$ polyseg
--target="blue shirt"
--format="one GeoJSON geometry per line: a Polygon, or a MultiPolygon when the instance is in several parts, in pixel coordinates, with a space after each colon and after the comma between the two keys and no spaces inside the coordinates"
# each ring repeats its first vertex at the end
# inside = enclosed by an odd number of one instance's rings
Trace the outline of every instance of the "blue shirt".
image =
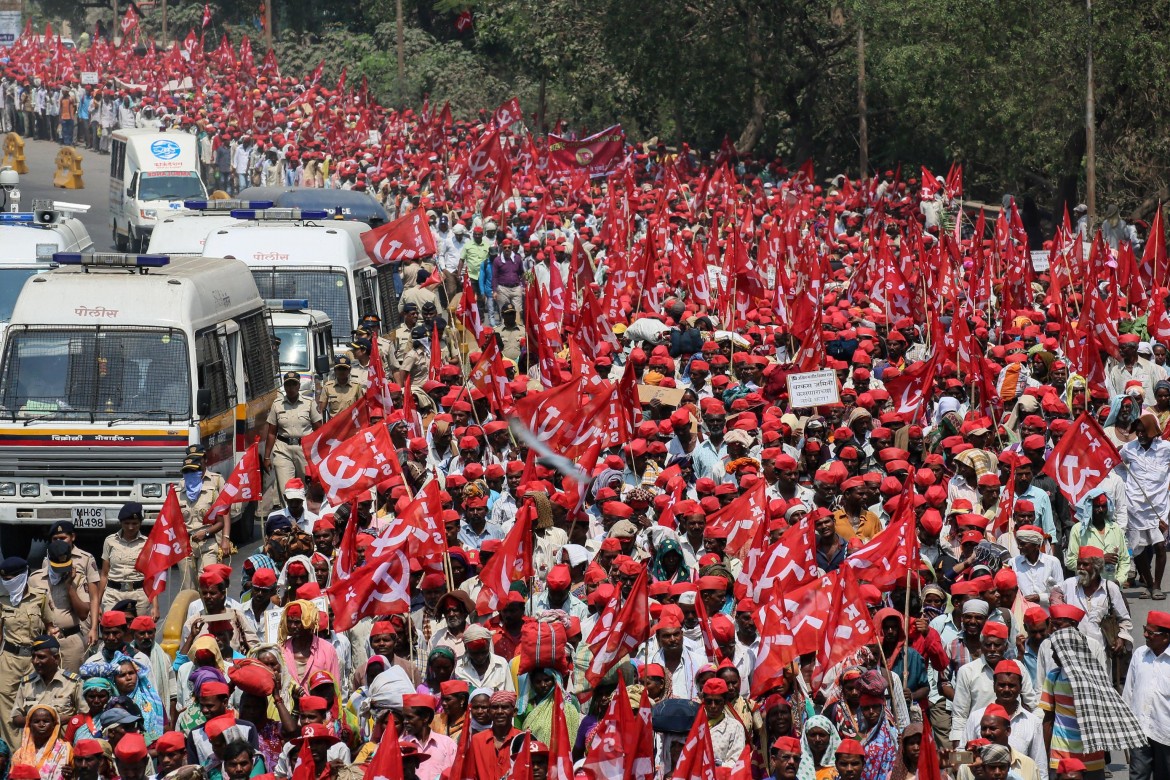
{"type": "Polygon", "coordinates": [[[1051,540],[1054,546],[1058,543],[1059,537],[1054,521],[1054,515],[1048,495],[1041,489],[1032,484],[1025,491],[1017,493],[1016,500],[1025,499],[1030,501],[1034,504],[1036,524],[1042,528],[1051,540]]]}
{"type": "Polygon", "coordinates": [[[477,533],[465,522],[461,522],[457,538],[461,546],[465,549],[481,550],[482,542],[491,539],[503,541],[504,536],[503,528],[490,522],[486,522],[482,533],[477,533]]]}

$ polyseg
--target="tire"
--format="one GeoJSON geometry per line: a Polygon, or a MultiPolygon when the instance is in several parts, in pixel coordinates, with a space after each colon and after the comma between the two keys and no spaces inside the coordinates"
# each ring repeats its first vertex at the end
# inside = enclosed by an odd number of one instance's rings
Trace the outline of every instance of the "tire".
{"type": "Polygon", "coordinates": [[[128,250],[129,238],[123,236],[119,233],[115,224],[113,231],[114,247],[118,252],[125,252],[128,250]]]}

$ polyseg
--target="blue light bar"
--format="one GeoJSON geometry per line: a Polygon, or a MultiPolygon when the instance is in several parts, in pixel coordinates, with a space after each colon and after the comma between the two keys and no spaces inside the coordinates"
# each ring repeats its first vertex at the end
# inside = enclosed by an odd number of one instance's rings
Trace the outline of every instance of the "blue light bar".
{"type": "Polygon", "coordinates": [[[7,223],[31,223],[35,221],[35,215],[30,212],[15,213],[13,212],[0,213],[0,224],[7,223]]]}
{"type": "Polygon", "coordinates": [[[308,299],[265,299],[265,303],[268,308],[287,311],[308,309],[308,299]]]}
{"type": "Polygon", "coordinates": [[[273,201],[247,201],[235,199],[213,199],[209,200],[184,200],[184,208],[189,210],[206,211],[229,211],[240,209],[267,209],[273,206],[273,201]]]}
{"type": "Polygon", "coordinates": [[[89,267],[144,268],[160,268],[170,264],[170,256],[162,255],[134,255],[114,253],[55,253],[52,260],[60,265],[77,265],[89,267]]]}
{"type": "Polygon", "coordinates": [[[230,211],[231,216],[236,219],[249,220],[302,220],[329,219],[329,212],[325,210],[311,210],[295,208],[268,208],[266,209],[235,209],[230,211]]]}

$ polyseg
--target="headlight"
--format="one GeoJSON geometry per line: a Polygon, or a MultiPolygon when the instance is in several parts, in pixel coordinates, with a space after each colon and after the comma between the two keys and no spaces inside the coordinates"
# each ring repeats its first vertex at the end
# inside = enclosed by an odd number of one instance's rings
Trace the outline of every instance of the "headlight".
{"type": "Polygon", "coordinates": [[[20,483],[20,497],[38,497],[40,494],[40,487],[39,483],[20,483]]]}
{"type": "Polygon", "coordinates": [[[157,483],[150,483],[148,484],[144,484],[141,489],[141,495],[145,498],[162,498],[162,485],[157,483]]]}
{"type": "Polygon", "coordinates": [[[140,217],[146,219],[155,219],[157,215],[156,210],[152,209],[140,209],[140,217]]]}
{"type": "Polygon", "coordinates": [[[16,496],[16,482],[4,482],[0,484],[0,496],[16,496]]]}

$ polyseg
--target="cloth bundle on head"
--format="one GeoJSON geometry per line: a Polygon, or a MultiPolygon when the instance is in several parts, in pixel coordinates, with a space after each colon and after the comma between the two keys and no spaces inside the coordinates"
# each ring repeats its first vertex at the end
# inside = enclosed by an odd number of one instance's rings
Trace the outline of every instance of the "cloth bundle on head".
{"type": "Polygon", "coordinates": [[[988,616],[990,608],[988,602],[981,599],[974,598],[963,601],[962,610],[962,615],[975,614],[988,616]]]}
{"type": "Polygon", "coordinates": [[[401,709],[404,695],[415,693],[415,688],[407,674],[402,668],[394,664],[387,668],[374,679],[369,686],[367,697],[361,703],[361,715],[366,716],[375,716],[380,713],[393,709],[401,709]]]}
{"type": "Polygon", "coordinates": [[[1054,632],[1050,638],[1056,661],[1070,681],[1077,721],[1086,753],[1113,750],[1117,751],[1145,746],[1148,740],[1132,712],[1116,692],[1101,665],[1094,659],[1085,636],[1078,629],[1064,628],[1054,632]]]}
{"type": "Polygon", "coordinates": [[[531,491],[524,494],[523,498],[531,500],[536,510],[537,515],[532,524],[533,530],[542,530],[552,527],[554,519],[552,504],[548,494],[543,491],[531,491]]]}

